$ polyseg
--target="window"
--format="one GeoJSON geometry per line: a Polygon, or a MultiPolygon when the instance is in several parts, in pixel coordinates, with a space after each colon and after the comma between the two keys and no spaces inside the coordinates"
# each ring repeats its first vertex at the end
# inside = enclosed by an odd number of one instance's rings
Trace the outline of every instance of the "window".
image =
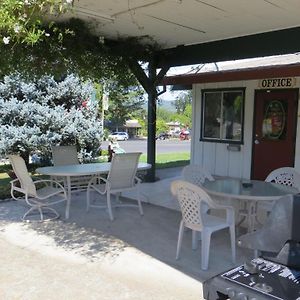
{"type": "Polygon", "coordinates": [[[209,90],[203,91],[202,98],[202,117],[201,140],[208,141],[232,143],[243,143],[243,122],[244,100],[244,89],[231,89],[229,90],[209,90]]]}

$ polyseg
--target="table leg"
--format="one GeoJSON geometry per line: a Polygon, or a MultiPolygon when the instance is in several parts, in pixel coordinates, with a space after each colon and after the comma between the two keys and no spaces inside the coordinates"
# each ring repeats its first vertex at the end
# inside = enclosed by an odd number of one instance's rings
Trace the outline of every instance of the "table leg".
{"type": "Polygon", "coordinates": [[[243,209],[241,211],[240,209],[240,214],[242,217],[240,221],[238,222],[237,226],[240,226],[243,221],[244,223],[245,219],[247,223],[247,232],[253,232],[255,229],[255,225],[257,222],[257,201],[253,200],[243,200],[244,204],[245,204],[243,209]]]}
{"type": "Polygon", "coordinates": [[[67,203],[65,217],[67,219],[69,219],[69,215],[71,200],[71,180],[70,176],[66,176],[67,186],[67,203]]]}

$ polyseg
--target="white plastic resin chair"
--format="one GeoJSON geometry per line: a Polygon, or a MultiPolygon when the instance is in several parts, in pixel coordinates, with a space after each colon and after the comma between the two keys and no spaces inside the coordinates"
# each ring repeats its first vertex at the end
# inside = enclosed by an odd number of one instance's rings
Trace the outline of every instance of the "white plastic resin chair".
{"type": "MultiPolygon", "coordinates": [[[[71,145],[69,146],[51,146],[53,165],[56,166],[73,165],[80,164],[78,157],[76,145],[71,145]]],[[[72,176],[71,179],[71,190],[75,190],[77,191],[86,189],[89,181],[91,178],[91,176],[72,176]]],[[[64,185],[66,186],[66,182],[65,182],[64,178],[58,177],[54,177],[52,178],[58,181],[64,181],[64,185]]]]}
{"type": "Polygon", "coordinates": [[[206,181],[204,180],[214,181],[214,179],[211,174],[199,165],[187,165],[189,166],[185,166],[182,171],[182,176],[184,180],[196,185],[200,186],[206,181]]]}
{"type": "MultiPolygon", "coordinates": [[[[269,174],[265,180],[267,182],[272,182],[293,187],[300,191],[300,175],[294,168],[290,167],[284,167],[273,170],[270,174],[269,174]]],[[[268,212],[267,213],[268,215],[271,211],[274,205],[274,201],[266,201],[259,204],[259,209],[263,209],[268,212]]]]}
{"type": "MultiPolygon", "coordinates": [[[[52,220],[58,218],[59,216],[58,212],[50,206],[62,202],[67,201],[67,195],[65,190],[63,186],[58,182],[51,180],[41,180],[33,181],[28,172],[24,159],[17,155],[10,155],[9,159],[11,163],[15,174],[18,178],[11,181],[11,195],[13,199],[18,200],[24,200],[23,196],[20,198],[15,195],[16,192],[23,194],[26,202],[31,208],[23,215],[22,220],[25,220],[27,216],[31,214],[35,214],[35,210],[39,213],[40,217],[39,221],[52,220]],[[43,183],[44,187],[37,189],[35,184],[40,184],[43,183]],[[45,215],[49,214],[51,216],[45,219],[45,215]]],[[[69,208],[66,204],[66,217],[67,217],[69,208]]]]}
{"type": "Polygon", "coordinates": [[[185,226],[193,231],[193,247],[195,250],[196,233],[201,231],[201,268],[204,270],[208,269],[209,256],[210,242],[212,233],[221,229],[228,228],[230,232],[232,255],[233,262],[235,262],[236,251],[235,244],[235,228],[234,211],[233,207],[216,204],[204,190],[200,187],[182,180],[176,180],[171,183],[171,192],[178,200],[181,208],[182,218],[179,231],[176,256],[177,260],[179,257],[183,235],[185,226]],[[226,211],[226,219],[210,215],[209,212],[210,208],[224,210],[226,211]]]}
{"type": "Polygon", "coordinates": [[[134,189],[136,189],[137,193],[137,197],[138,205],[132,204],[119,204],[114,206],[117,207],[123,206],[132,207],[138,207],[141,215],[143,215],[143,211],[141,202],[140,197],[139,187],[141,180],[136,177],[137,168],[139,160],[141,153],[122,153],[118,154],[114,154],[112,159],[111,164],[110,170],[107,178],[99,176],[93,177],[90,181],[88,185],[87,192],[87,212],[90,207],[103,208],[107,208],[111,222],[114,220],[112,209],[111,198],[111,194],[115,194],[118,202],[120,196],[122,192],[134,189]],[[90,193],[92,189],[102,195],[106,194],[106,199],[107,205],[91,205],[90,200],[90,193]]]}

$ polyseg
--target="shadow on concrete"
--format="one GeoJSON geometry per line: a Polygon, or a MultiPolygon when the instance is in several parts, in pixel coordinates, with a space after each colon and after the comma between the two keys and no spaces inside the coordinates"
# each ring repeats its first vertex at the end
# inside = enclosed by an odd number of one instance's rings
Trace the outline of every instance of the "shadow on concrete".
{"type": "MultiPolygon", "coordinates": [[[[127,247],[132,247],[202,282],[215,275],[232,268],[229,233],[223,230],[214,234],[212,238],[209,267],[209,271],[202,271],[200,267],[201,247],[196,250],[191,250],[191,231],[185,232],[180,259],[176,261],[175,257],[178,229],[181,217],[180,212],[151,204],[143,203],[144,216],[140,216],[137,208],[114,208],[115,221],[110,221],[106,210],[93,208],[89,213],[85,212],[85,192],[73,194],[70,219],[39,223],[23,223],[24,229],[28,228],[35,231],[39,235],[47,236],[55,242],[56,246],[81,255],[92,261],[107,255],[112,256],[117,256],[127,247]]],[[[0,224],[18,223],[26,208],[19,203],[12,200],[1,204],[0,211],[0,224]]],[[[252,253],[238,249],[237,265],[243,262],[250,257],[252,253]]],[[[59,212],[64,216],[64,206],[57,206],[59,212]]]]}

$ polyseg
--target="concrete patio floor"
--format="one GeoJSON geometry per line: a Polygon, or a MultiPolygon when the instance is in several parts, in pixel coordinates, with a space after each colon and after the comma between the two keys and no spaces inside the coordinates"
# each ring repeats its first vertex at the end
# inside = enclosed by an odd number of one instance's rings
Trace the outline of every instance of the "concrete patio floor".
{"type": "MultiPolygon", "coordinates": [[[[180,214],[169,191],[169,183],[175,179],[168,175],[180,175],[177,169],[162,176],[166,177],[158,182],[143,184],[142,193],[150,203],[143,203],[144,216],[140,216],[136,208],[115,208],[115,221],[110,222],[106,210],[93,209],[87,214],[85,210],[85,193],[73,193],[70,219],[39,223],[24,223],[19,220],[27,208],[20,203],[13,201],[0,203],[0,299],[122,299],[182,299],[187,300],[202,299],[202,283],[209,278],[233,267],[230,254],[229,235],[227,231],[221,231],[213,235],[210,254],[209,271],[200,271],[200,248],[194,251],[191,248],[191,232],[186,230],[180,259],[176,262],[175,255],[180,214]]],[[[252,256],[250,252],[237,248],[238,257],[236,266],[252,256]]],[[[57,206],[58,211],[63,215],[64,206],[57,206]]]]}

